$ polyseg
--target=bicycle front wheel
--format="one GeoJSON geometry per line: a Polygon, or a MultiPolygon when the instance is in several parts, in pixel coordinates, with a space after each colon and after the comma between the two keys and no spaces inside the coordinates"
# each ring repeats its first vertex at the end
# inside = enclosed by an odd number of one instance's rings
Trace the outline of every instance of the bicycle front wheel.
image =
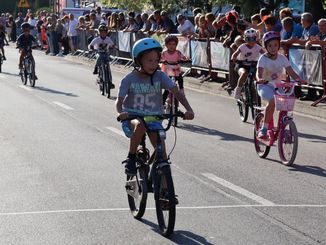
{"type": "Polygon", "coordinates": [[[288,166],[292,165],[296,157],[298,148],[298,134],[297,129],[295,123],[291,120],[290,120],[285,123],[284,127],[280,130],[278,141],[278,150],[281,161],[283,164],[288,166]]]}
{"type": "Polygon", "coordinates": [[[258,133],[260,129],[263,125],[263,121],[264,115],[263,113],[259,113],[255,118],[254,123],[254,140],[255,148],[256,152],[260,158],[266,158],[269,153],[270,149],[270,146],[268,146],[261,142],[257,139],[258,133]]]}
{"type": "Polygon", "coordinates": [[[28,76],[30,85],[32,87],[36,86],[35,85],[35,68],[33,63],[31,63],[29,69],[30,69],[29,72],[28,76]]]}
{"type": "Polygon", "coordinates": [[[128,202],[130,210],[134,218],[139,219],[144,215],[146,207],[147,195],[147,174],[145,170],[145,168],[139,168],[137,171],[137,176],[127,176],[126,189],[128,196],[128,202]]]}
{"type": "Polygon", "coordinates": [[[155,197],[156,211],[158,222],[161,232],[163,236],[167,237],[173,233],[175,223],[176,213],[176,200],[173,182],[170,166],[164,166],[158,170],[156,174],[155,197]]]}
{"type": "Polygon", "coordinates": [[[249,104],[247,102],[246,89],[246,85],[244,85],[241,90],[241,97],[238,101],[237,99],[238,110],[239,109],[240,118],[242,122],[246,122],[248,118],[249,110],[249,104]]]}

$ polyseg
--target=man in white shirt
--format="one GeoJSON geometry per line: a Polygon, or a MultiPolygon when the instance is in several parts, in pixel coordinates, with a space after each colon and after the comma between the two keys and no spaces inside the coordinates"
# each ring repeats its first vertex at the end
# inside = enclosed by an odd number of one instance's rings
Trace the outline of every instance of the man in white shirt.
{"type": "Polygon", "coordinates": [[[184,36],[189,36],[195,33],[195,28],[193,24],[182,15],[180,13],[177,17],[177,22],[178,20],[179,26],[177,28],[179,33],[184,36]]]}
{"type": "Polygon", "coordinates": [[[69,20],[67,36],[69,37],[69,44],[72,52],[76,51],[77,45],[77,30],[76,30],[78,23],[78,21],[74,19],[74,15],[73,14],[69,14],[69,20]]]}

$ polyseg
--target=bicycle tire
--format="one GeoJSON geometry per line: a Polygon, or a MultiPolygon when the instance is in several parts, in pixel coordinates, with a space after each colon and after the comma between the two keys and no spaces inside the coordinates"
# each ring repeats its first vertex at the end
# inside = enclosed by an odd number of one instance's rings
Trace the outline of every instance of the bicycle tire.
{"type": "Polygon", "coordinates": [[[246,122],[248,118],[249,110],[249,104],[247,103],[246,88],[247,85],[244,85],[241,90],[241,96],[239,100],[237,102],[238,107],[239,111],[240,118],[242,122],[246,122]]]}
{"type": "Polygon", "coordinates": [[[254,121],[254,143],[256,152],[260,158],[266,158],[269,153],[270,149],[270,146],[268,146],[260,142],[257,138],[258,132],[261,127],[262,127],[264,115],[263,113],[258,113],[254,121]]]}
{"type": "Polygon", "coordinates": [[[28,73],[26,69],[26,66],[24,69],[23,76],[24,76],[23,80],[23,84],[26,85],[27,83],[28,77],[28,73]]]}
{"type": "Polygon", "coordinates": [[[252,119],[254,120],[256,115],[256,111],[255,107],[257,106],[260,107],[261,105],[261,100],[256,89],[256,87],[253,81],[251,84],[250,92],[250,96],[251,100],[250,104],[252,119]]]}
{"type": "Polygon", "coordinates": [[[31,62],[30,67],[30,71],[28,75],[29,80],[31,88],[32,87],[36,86],[35,85],[35,69],[34,64],[35,63],[31,62]]]}
{"type": "MultiPolygon", "coordinates": [[[[176,114],[178,112],[178,108],[179,102],[177,99],[174,99],[174,109],[173,114],[176,114]]],[[[176,127],[177,127],[178,123],[178,117],[174,117],[173,120],[173,126],[176,127]]]]}
{"type": "Polygon", "coordinates": [[[107,64],[108,80],[108,87],[107,94],[107,98],[110,98],[111,96],[111,91],[112,79],[112,75],[111,71],[110,66],[111,65],[107,64]]]}
{"type": "Polygon", "coordinates": [[[156,173],[155,184],[154,186],[155,190],[155,202],[157,218],[161,233],[163,236],[168,237],[173,233],[174,229],[175,222],[176,216],[176,200],[171,170],[170,166],[166,166],[159,168],[156,173]],[[167,220],[164,219],[167,218],[167,220]]]}
{"type": "Polygon", "coordinates": [[[106,94],[105,93],[104,83],[103,76],[104,76],[103,73],[103,68],[101,65],[99,68],[99,81],[100,79],[99,84],[99,88],[102,95],[106,94]]]}
{"type": "Polygon", "coordinates": [[[137,183],[136,176],[127,176],[127,178],[126,189],[128,185],[127,183],[133,183],[134,189],[129,191],[138,192],[138,196],[140,198],[136,198],[137,196],[133,196],[129,194],[127,194],[129,207],[131,212],[131,213],[135,219],[141,219],[144,214],[146,209],[147,195],[148,191],[147,186],[147,174],[145,168],[141,168],[137,169],[137,175],[138,181],[140,184],[140,189],[137,183]]]}
{"type": "Polygon", "coordinates": [[[2,73],[2,69],[3,59],[2,55],[0,55],[0,73],[2,73]]]}
{"type": "Polygon", "coordinates": [[[291,120],[289,120],[285,122],[284,127],[280,130],[278,140],[278,150],[279,154],[282,164],[286,165],[287,166],[291,166],[293,163],[296,157],[298,148],[298,134],[297,129],[295,123],[291,120]],[[292,145],[292,151],[291,149],[289,153],[285,151],[291,147],[290,145],[292,145]],[[288,125],[289,129],[286,129],[288,125]]]}
{"type": "Polygon", "coordinates": [[[105,65],[103,65],[104,82],[104,89],[105,93],[109,99],[110,97],[110,87],[109,76],[108,67],[105,63],[105,65]]]}

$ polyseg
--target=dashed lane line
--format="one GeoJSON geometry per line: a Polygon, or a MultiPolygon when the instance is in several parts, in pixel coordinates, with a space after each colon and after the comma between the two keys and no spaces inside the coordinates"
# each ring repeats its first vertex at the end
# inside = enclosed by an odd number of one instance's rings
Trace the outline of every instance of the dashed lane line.
{"type": "Polygon", "coordinates": [[[124,133],[122,132],[123,131],[116,128],[108,126],[108,127],[105,128],[121,136],[125,137],[124,133]]]}
{"type": "Polygon", "coordinates": [[[32,90],[33,92],[33,89],[27,86],[23,85],[18,85],[18,87],[31,92],[32,90]]]}
{"type": "Polygon", "coordinates": [[[52,103],[65,109],[66,110],[73,110],[75,109],[63,103],[57,101],[53,101],[52,103]]]}
{"type": "Polygon", "coordinates": [[[211,180],[238,193],[263,205],[275,205],[274,203],[247,190],[234,184],[219,177],[211,173],[202,173],[202,175],[211,180]]]}

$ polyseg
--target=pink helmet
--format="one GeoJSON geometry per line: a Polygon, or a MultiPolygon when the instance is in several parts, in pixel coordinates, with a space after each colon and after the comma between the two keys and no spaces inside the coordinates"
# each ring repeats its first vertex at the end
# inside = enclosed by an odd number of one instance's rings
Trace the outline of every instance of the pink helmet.
{"type": "Polygon", "coordinates": [[[267,42],[271,41],[272,40],[279,40],[280,42],[280,36],[279,32],[271,31],[268,32],[264,34],[262,39],[263,39],[264,46],[266,47],[267,42]]]}

